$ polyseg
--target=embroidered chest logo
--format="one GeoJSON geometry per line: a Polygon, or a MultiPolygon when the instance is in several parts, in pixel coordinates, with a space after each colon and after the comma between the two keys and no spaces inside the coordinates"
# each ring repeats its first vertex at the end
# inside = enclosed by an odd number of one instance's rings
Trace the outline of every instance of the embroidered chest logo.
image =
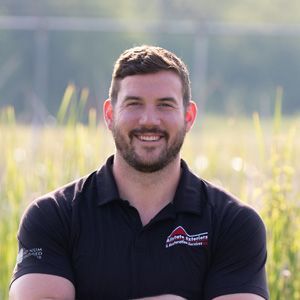
{"type": "Polygon", "coordinates": [[[173,230],[171,234],[167,237],[166,244],[166,248],[168,248],[178,244],[184,244],[190,246],[207,246],[208,244],[208,232],[198,233],[200,234],[189,235],[182,226],[179,226],[173,230]]]}

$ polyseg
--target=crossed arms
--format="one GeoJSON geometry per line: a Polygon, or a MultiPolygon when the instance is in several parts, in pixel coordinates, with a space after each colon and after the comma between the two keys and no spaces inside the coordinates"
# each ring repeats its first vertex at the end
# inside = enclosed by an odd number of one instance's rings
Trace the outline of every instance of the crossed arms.
{"type": "MultiPolygon", "coordinates": [[[[26,299],[31,300],[75,300],[75,289],[72,283],[68,280],[62,277],[53,275],[41,274],[34,273],[25,275],[15,280],[12,285],[10,291],[9,300],[22,300],[26,299]]],[[[214,300],[263,300],[263,298],[255,294],[244,293],[242,294],[233,294],[221,296],[213,299],[214,300]]],[[[162,295],[158,296],[140,299],[135,300],[179,300],[184,298],[174,295],[162,295]]]]}

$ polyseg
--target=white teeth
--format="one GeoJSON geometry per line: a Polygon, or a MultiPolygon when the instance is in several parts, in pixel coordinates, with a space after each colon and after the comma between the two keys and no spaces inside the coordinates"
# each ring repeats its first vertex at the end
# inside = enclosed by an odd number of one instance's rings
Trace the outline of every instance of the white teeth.
{"type": "Polygon", "coordinates": [[[156,141],[160,139],[160,136],[139,136],[139,139],[143,141],[156,141]]]}

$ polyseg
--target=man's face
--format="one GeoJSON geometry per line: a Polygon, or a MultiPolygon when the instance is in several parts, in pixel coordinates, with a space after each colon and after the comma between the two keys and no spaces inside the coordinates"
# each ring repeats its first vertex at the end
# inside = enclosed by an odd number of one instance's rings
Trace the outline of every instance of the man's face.
{"type": "Polygon", "coordinates": [[[111,129],[113,134],[117,150],[117,155],[121,155],[128,164],[137,170],[143,172],[154,172],[163,168],[176,158],[179,158],[179,152],[184,140],[187,129],[182,94],[182,84],[179,76],[172,72],[166,71],[162,71],[154,74],[138,75],[129,76],[120,81],[118,97],[113,109],[111,129]]]}

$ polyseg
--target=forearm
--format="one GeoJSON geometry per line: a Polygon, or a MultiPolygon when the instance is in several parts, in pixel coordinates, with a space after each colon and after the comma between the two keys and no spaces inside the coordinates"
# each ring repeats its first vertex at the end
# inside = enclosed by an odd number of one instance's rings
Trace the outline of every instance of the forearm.
{"type": "Polygon", "coordinates": [[[9,300],[22,300],[26,299],[31,300],[75,300],[75,289],[73,285],[70,281],[65,278],[58,276],[43,274],[34,274],[25,275],[15,280],[12,284],[9,295],[9,300]]]}

